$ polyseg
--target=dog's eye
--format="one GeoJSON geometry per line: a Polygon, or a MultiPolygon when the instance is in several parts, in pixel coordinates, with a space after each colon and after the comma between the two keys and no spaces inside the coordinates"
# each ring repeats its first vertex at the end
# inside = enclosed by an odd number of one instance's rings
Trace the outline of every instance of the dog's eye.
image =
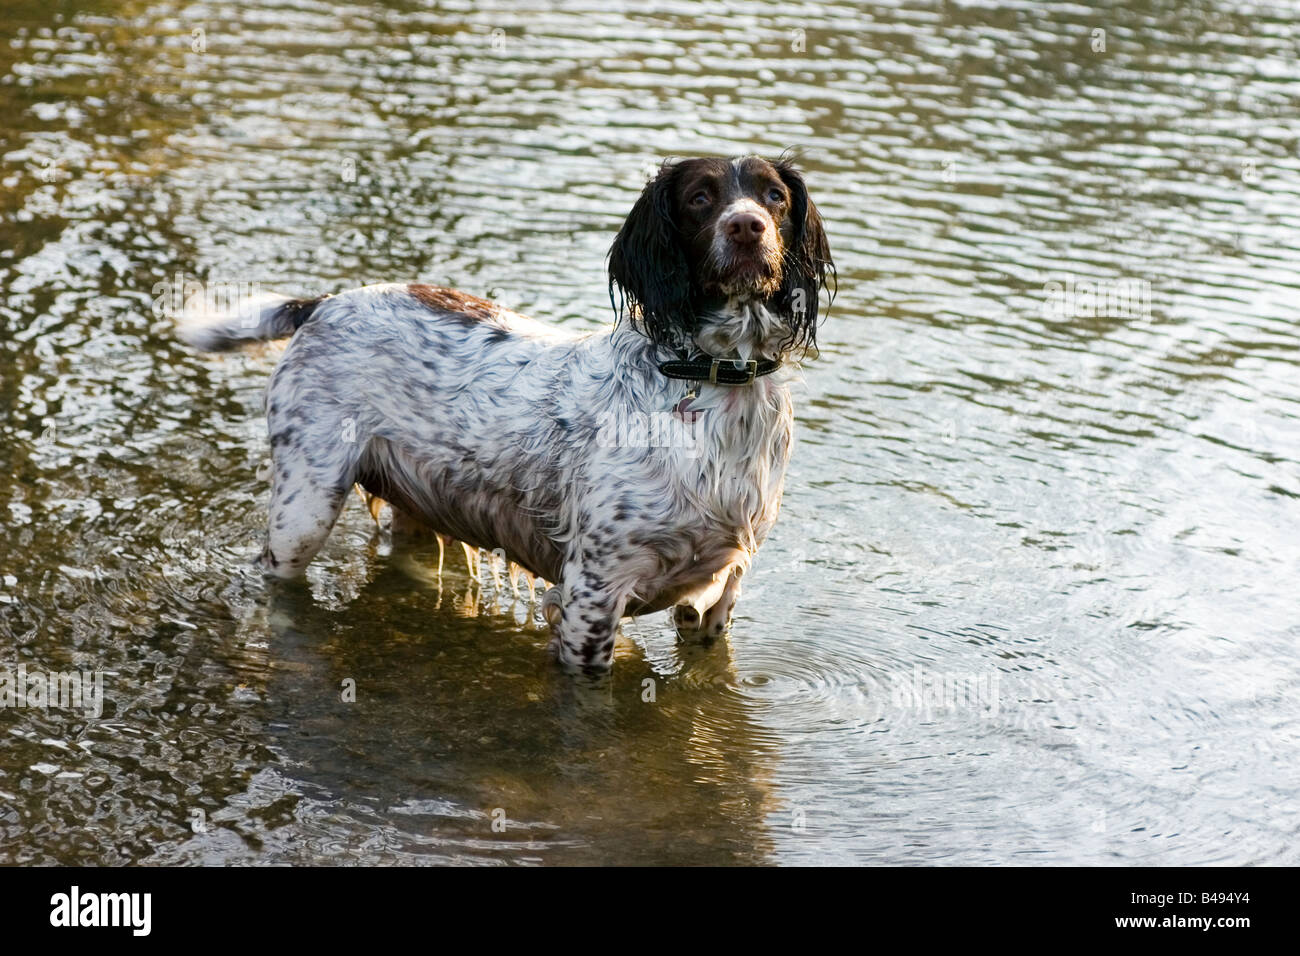
{"type": "Polygon", "coordinates": [[[707,205],[710,201],[708,193],[702,190],[693,195],[690,200],[690,205],[700,207],[707,205]]]}
{"type": "Polygon", "coordinates": [[[784,198],[784,194],[779,188],[774,187],[769,190],[768,195],[768,200],[775,203],[782,202],[784,198]]]}

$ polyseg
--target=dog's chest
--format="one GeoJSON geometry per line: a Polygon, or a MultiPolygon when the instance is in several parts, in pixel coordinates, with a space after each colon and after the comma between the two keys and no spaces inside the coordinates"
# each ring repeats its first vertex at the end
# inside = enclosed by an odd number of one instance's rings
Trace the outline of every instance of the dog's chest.
{"type": "Polygon", "coordinates": [[[771,381],[761,381],[743,389],[729,389],[713,397],[713,401],[698,411],[694,426],[697,455],[685,470],[685,499],[694,502],[700,527],[710,534],[735,535],[738,544],[747,550],[756,548],[775,520],[791,448],[793,417],[787,388],[771,381]]]}

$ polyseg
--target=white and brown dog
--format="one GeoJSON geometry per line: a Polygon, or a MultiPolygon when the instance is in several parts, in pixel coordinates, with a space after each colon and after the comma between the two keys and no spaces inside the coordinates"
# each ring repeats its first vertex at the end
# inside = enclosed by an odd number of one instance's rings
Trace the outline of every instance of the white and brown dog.
{"type": "Polygon", "coordinates": [[[608,668],[620,618],[671,608],[682,636],[714,636],[728,627],[742,576],[777,517],[793,435],[788,366],[814,345],[820,293],[834,272],[822,223],[801,176],[787,161],[694,158],[664,165],[646,187],[617,235],[609,255],[610,291],[620,291],[619,321],[607,330],[582,335],[541,324],[482,299],[445,288],[397,283],[311,299],[261,299],[250,314],[229,313],[182,326],[182,336],[198,347],[220,351],[251,341],[293,336],[270,381],[266,402],[273,464],[268,540],[258,562],[271,576],[299,576],[324,543],[354,483],[390,503],[397,512],[476,548],[494,550],[555,585],[542,601],[558,657],[571,667],[608,668]],[[615,409],[668,422],[656,440],[610,438],[609,415],[615,409]]]}

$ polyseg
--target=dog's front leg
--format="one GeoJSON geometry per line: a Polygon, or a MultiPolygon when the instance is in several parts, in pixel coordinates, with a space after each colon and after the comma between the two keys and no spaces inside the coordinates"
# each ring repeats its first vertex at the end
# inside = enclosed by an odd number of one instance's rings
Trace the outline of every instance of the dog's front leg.
{"type": "Polygon", "coordinates": [[[722,585],[715,594],[712,589],[703,593],[690,603],[676,606],[673,610],[673,621],[679,636],[686,640],[710,640],[723,634],[730,626],[735,605],[740,595],[740,582],[745,568],[741,565],[734,565],[719,576],[722,585]]]}
{"type": "Polygon", "coordinates": [[[543,612],[552,630],[551,648],[565,667],[585,670],[607,670],[611,664],[616,630],[627,603],[627,596],[616,587],[609,569],[592,562],[571,559],[564,564],[562,581],[543,598],[543,612]]]}

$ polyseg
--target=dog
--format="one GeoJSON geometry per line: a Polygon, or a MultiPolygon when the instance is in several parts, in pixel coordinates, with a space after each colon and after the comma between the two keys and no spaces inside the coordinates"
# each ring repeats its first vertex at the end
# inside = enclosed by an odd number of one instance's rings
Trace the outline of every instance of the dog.
{"type": "Polygon", "coordinates": [[[777,518],[794,431],[789,381],[815,343],[821,293],[833,301],[835,272],[823,223],[800,173],[790,161],[746,157],[666,161],[650,179],[613,241],[608,257],[609,293],[616,321],[604,330],[583,335],[540,323],[480,297],[426,284],[385,284],[314,298],[261,297],[249,307],[182,325],[181,334],[194,347],[220,351],[255,341],[292,337],[271,377],[265,400],[272,454],[272,487],[266,544],[256,562],[268,576],[298,577],[322,547],[354,484],[440,536],[499,553],[553,585],[542,598],[554,653],[569,668],[608,670],[620,619],[670,609],[681,638],[711,639],[729,628],[742,577],[777,518]],[[611,427],[619,414],[637,427],[611,427]]]}

